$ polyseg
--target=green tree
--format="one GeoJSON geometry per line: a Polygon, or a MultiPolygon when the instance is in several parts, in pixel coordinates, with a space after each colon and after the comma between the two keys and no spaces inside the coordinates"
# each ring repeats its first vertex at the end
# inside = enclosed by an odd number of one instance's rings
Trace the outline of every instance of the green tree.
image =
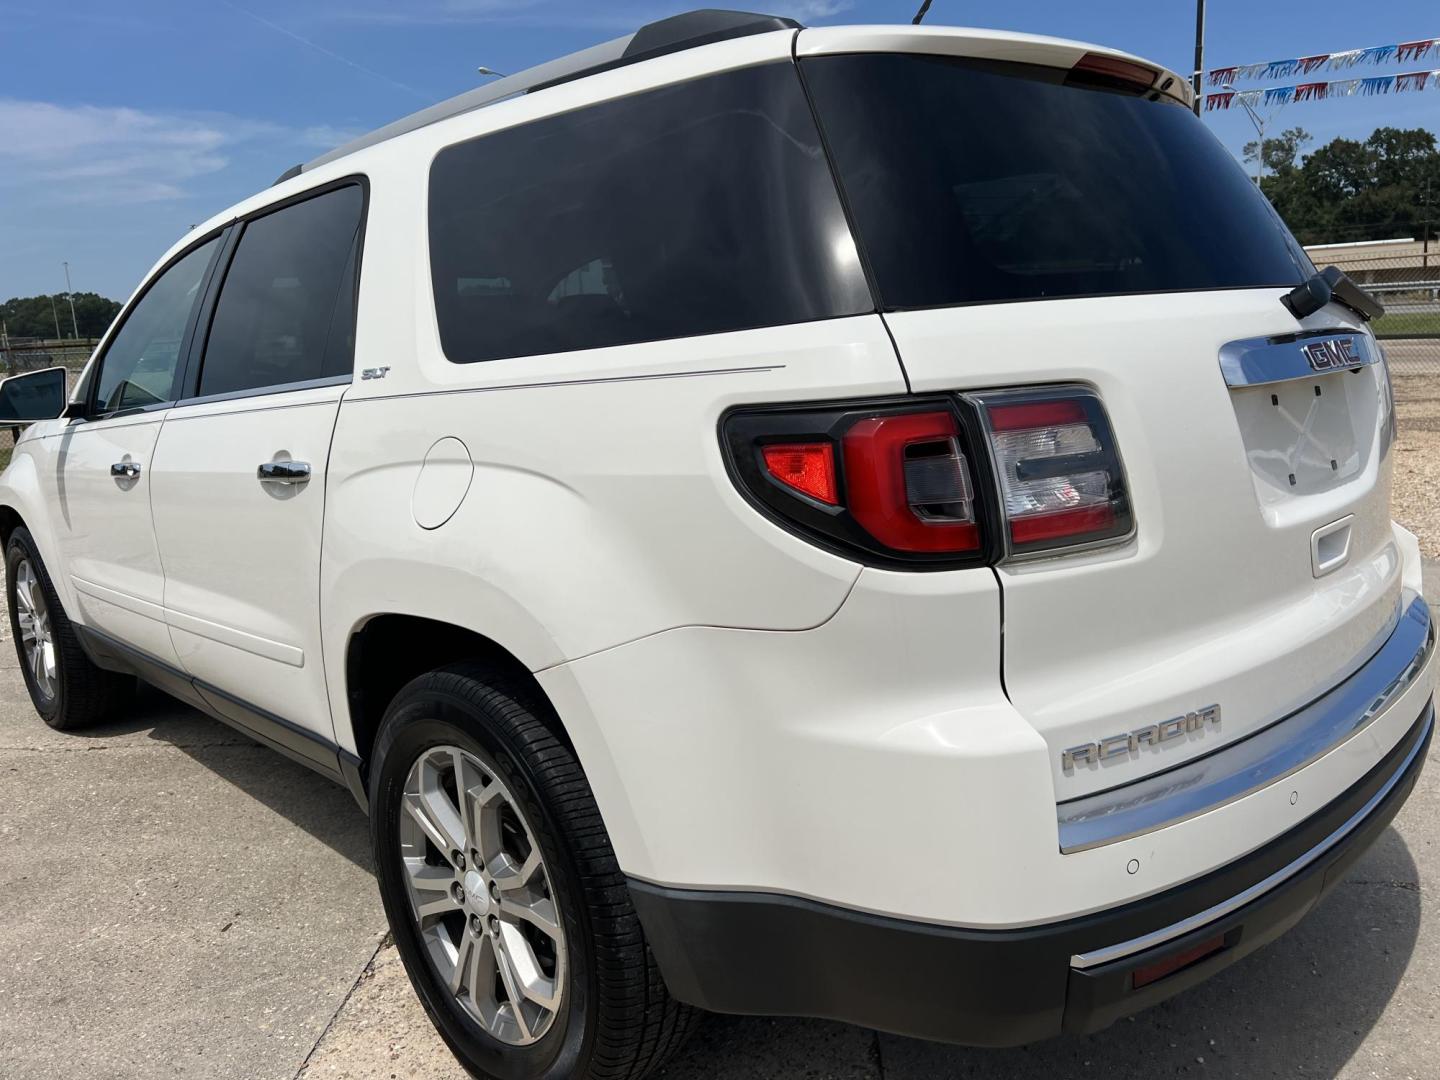
{"type": "MultiPolygon", "coordinates": [[[[1427,130],[1381,127],[1363,141],[1337,138],[1295,163],[1282,164],[1262,182],[1265,193],[1303,243],[1377,240],[1422,235],[1428,222],[1434,236],[1436,210],[1440,208],[1440,151],[1435,134],[1427,130]]],[[[1271,157],[1267,140],[1267,164],[1271,157]]]]}
{"type": "MultiPolygon", "coordinates": [[[[73,332],[69,303],[63,293],[22,298],[13,298],[0,305],[0,319],[5,323],[5,330],[11,338],[55,338],[57,317],[62,337],[70,337],[73,332]]],[[[81,338],[98,338],[103,334],[120,310],[121,304],[96,293],[73,293],[75,320],[81,338]]]]}
{"type": "MultiPolygon", "coordinates": [[[[1313,141],[1313,137],[1300,126],[1283,131],[1278,135],[1266,139],[1264,146],[1264,167],[1272,172],[1277,172],[1284,168],[1294,166],[1303,148],[1313,141]]],[[[1257,160],[1259,140],[1252,140],[1243,147],[1244,162],[1253,163],[1257,160]]]]}

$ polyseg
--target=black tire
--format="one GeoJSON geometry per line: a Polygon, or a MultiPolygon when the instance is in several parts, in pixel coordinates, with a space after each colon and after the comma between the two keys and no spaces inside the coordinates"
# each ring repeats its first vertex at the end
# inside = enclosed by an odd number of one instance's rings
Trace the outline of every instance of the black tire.
{"type": "Polygon", "coordinates": [[[133,677],[106,671],[96,666],[85,653],[65,612],[31,534],[23,527],[15,528],[6,547],[6,595],[10,624],[18,660],[34,707],[47,724],[56,730],[73,731],[101,722],[133,698],[135,683],[133,677]],[[48,619],[54,654],[55,672],[53,693],[46,693],[28,663],[16,600],[17,567],[27,561],[34,572],[35,584],[48,619]]]}
{"type": "Polygon", "coordinates": [[[369,786],[373,845],[381,894],[397,948],[421,1002],[447,1044],[473,1076],[503,1080],[640,1080],[671,1056],[693,1029],[697,1011],[670,998],[647,944],[588,783],[571,749],[555,733],[559,728],[552,709],[533,686],[483,665],[463,662],[421,676],[404,687],[389,706],[376,741],[369,786]],[[454,745],[476,756],[514,794],[540,848],[567,940],[568,971],[562,1002],[547,1033],[530,1046],[509,1046],[491,1035],[463,1009],[426,956],[407,893],[398,840],[404,786],[412,765],[427,749],[454,745]]]}

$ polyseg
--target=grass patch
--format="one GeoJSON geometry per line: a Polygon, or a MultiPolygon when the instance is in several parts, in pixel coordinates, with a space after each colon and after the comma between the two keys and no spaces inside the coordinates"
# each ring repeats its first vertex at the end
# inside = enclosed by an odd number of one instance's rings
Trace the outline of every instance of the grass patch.
{"type": "Polygon", "coordinates": [[[1387,314],[1373,323],[1373,330],[1378,336],[1393,338],[1418,337],[1440,337],[1440,311],[1434,312],[1400,313],[1387,314]]]}

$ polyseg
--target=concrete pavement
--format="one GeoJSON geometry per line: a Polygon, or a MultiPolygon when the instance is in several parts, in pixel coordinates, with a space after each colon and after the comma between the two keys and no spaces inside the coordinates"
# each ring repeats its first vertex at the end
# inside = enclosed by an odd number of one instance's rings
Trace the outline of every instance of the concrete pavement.
{"type": "MultiPolygon", "coordinates": [[[[8,640],[0,643],[0,1075],[13,1080],[64,1078],[461,1078],[463,1074],[430,1028],[384,935],[384,920],[369,868],[366,823],[345,792],[158,693],[143,692],[125,721],[77,737],[52,733],[34,716],[8,640]]],[[[1334,894],[1286,937],[1202,987],[1100,1034],[1000,1052],[942,1047],[818,1021],[710,1018],[666,1078],[915,1078],[1150,1078],[1159,1076],[1433,1078],[1440,1052],[1440,917],[1434,884],[1440,880],[1440,772],[1431,766],[1397,821],[1334,894]]],[[[1427,595],[1440,600],[1440,563],[1427,565],[1427,595]]]]}

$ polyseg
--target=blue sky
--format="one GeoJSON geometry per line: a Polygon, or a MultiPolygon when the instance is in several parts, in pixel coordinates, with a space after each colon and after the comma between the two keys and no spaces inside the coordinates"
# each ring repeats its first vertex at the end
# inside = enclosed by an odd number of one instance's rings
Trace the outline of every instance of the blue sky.
{"type": "MultiPolygon", "coordinates": [[[[75,288],[125,298],[151,263],[192,225],[271,182],[281,171],[367,129],[479,84],[477,64],[508,73],[704,3],[661,0],[349,0],[175,0],[0,0],[0,298],[64,290],[62,260],[70,261],[75,288]]],[[[1312,0],[1304,5],[1210,0],[1207,68],[1440,36],[1440,11],[1432,0],[1312,0]]],[[[927,21],[1045,33],[1113,44],[1188,73],[1192,62],[1194,8],[1190,0],[1011,0],[1004,4],[935,0],[927,21]]],[[[1279,114],[1278,126],[1302,125],[1322,143],[1336,136],[1363,136],[1379,124],[1440,128],[1440,90],[1294,105],[1279,114]]],[[[908,21],[920,0],[737,0],[733,5],[795,15],[808,25],[908,21]]],[[[1253,134],[1243,112],[1207,114],[1206,121],[1235,151],[1253,134]]]]}

